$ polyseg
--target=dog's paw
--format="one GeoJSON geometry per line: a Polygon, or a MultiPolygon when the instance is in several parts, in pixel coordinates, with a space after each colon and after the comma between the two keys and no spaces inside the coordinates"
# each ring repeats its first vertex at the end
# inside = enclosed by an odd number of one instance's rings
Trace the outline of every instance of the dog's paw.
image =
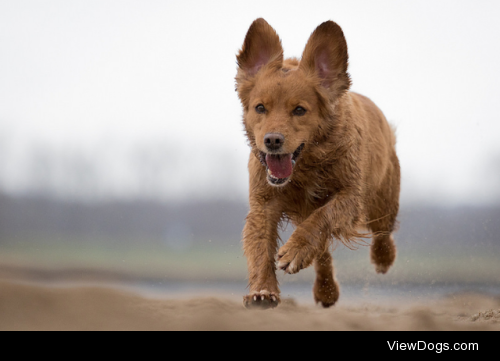
{"type": "Polygon", "coordinates": [[[282,247],[281,247],[278,253],[277,259],[278,263],[277,267],[282,270],[289,274],[296,274],[301,270],[310,266],[312,263],[316,255],[309,247],[305,246],[296,246],[293,242],[289,242],[282,247]]]}
{"type": "Polygon", "coordinates": [[[393,237],[383,237],[385,238],[378,239],[372,244],[371,249],[371,260],[375,267],[376,272],[380,274],[386,274],[394,263],[396,258],[396,247],[392,238],[393,237]]]}
{"type": "Polygon", "coordinates": [[[376,264],[375,267],[376,273],[381,274],[386,274],[388,272],[392,265],[392,263],[390,264],[376,264]]]}
{"type": "Polygon", "coordinates": [[[279,295],[275,293],[263,290],[259,292],[254,292],[248,295],[243,297],[243,302],[244,306],[248,309],[259,309],[263,310],[276,308],[281,302],[279,295]]]}
{"type": "Polygon", "coordinates": [[[329,308],[333,306],[338,300],[340,295],[338,283],[332,278],[325,279],[327,280],[316,279],[313,290],[314,299],[316,304],[320,304],[324,308],[329,308]]]}

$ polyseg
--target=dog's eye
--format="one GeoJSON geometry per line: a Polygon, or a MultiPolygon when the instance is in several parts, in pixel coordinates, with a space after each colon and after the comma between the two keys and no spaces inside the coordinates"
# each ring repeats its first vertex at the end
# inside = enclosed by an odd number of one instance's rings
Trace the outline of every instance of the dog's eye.
{"type": "Polygon", "coordinates": [[[306,112],[306,109],[302,108],[304,107],[299,106],[295,108],[293,112],[293,115],[299,116],[303,116],[306,112]]]}
{"type": "Polygon", "coordinates": [[[256,112],[259,114],[264,114],[266,111],[265,107],[261,104],[258,104],[255,108],[256,112]]]}

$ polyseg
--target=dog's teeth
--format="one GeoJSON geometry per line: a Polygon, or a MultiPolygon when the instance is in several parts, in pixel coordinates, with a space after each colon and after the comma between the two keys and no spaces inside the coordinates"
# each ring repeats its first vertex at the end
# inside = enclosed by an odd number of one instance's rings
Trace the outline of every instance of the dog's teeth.
{"type": "Polygon", "coordinates": [[[254,296],[254,301],[257,301],[257,296],[254,296]]]}
{"type": "Polygon", "coordinates": [[[268,167],[267,172],[268,174],[271,178],[276,180],[280,178],[275,177],[272,173],[270,169],[268,167]]]}
{"type": "Polygon", "coordinates": [[[292,166],[295,166],[296,162],[295,160],[292,160],[292,166]]]}

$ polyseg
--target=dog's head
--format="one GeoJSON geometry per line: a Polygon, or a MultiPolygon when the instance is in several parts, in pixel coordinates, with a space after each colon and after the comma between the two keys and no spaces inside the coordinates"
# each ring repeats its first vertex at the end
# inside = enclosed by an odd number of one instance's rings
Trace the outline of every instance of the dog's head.
{"type": "Polygon", "coordinates": [[[254,152],[266,168],[268,183],[274,186],[284,186],[291,178],[296,162],[300,161],[301,152],[307,151],[308,145],[318,141],[318,137],[328,129],[333,109],[337,101],[350,87],[350,79],[347,72],[348,60],[347,46],[342,30],[336,23],[329,21],[322,24],[313,32],[305,48],[301,60],[293,59],[284,60],[280,38],[272,27],[263,19],[257,19],[251,24],[237,59],[239,68],[236,78],[237,90],[244,109],[244,123],[248,138],[254,152]]]}

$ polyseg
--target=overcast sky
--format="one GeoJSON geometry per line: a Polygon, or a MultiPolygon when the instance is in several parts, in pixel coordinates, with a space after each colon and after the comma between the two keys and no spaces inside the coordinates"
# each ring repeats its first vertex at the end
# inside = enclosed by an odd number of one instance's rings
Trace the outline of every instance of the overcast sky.
{"type": "Polygon", "coordinates": [[[101,167],[109,188],[123,194],[135,192],[133,171],[118,171],[117,163],[124,162],[129,147],[150,145],[157,156],[177,162],[175,174],[164,174],[165,186],[158,184],[163,198],[195,196],[225,189],[240,198],[246,197],[248,148],[242,131],[240,103],[234,91],[235,56],[252,21],[262,16],[276,29],[282,40],[286,56],[300,56],[311,32],[323,21],[334,20],[343,28],[348,43],[353,90],[371,97],[397,129],[398,143],[397,148],[403,171],[403,198],[408,201],[428,201],[441,204],[500,202],[500,1],[488,1],[360,1],[203,1],[18,0],[0,2],[0,181],[4,190],[21,191],[32,186],[22,166],[28,149],[48,147],[58,152],[82,151],[101,167]],[[98,156],[95,149],[113,152],[109,159],[98,156]],[[166,181],[176,178],[175,187],[166,181]]]}

